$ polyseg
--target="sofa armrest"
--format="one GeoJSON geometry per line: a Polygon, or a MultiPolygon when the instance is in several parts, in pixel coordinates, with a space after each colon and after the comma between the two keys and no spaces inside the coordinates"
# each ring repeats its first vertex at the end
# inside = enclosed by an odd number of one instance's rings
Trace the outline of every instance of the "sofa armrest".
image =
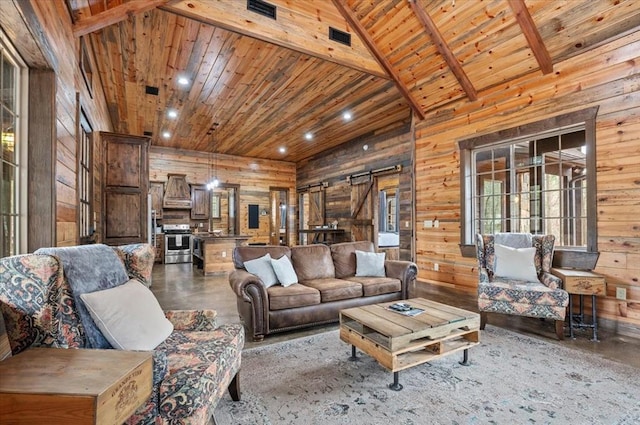
{"type": "Polygon", "coordinates": [[[488,272],[486,268],[483,267],[479,269],[479,282],[482,283],[486,283],[490,282],[490,280],[488,272]]]}
{"type": "Polygon", "coordinates": [[[540,275],[539,280],[546,286],[551,289],[560,289],[564,286],[563,285],[562,279],[548,272],[543,271],[540,275]]]}
{"type": "Polygon", "coordinates": [[[175,330],[192,331],[207,331],[215,329],[217,326],[216,322],[217,312],[214,310],[169,310],[164,312],[166,317],[173,325],[175,330]]]}
{"type": "Polygon", "coordinates": [[[268,328],[269,312],[269,301],[267,289],[262,282],[260,278],[250,273],[243,269],[235,269],[229,275],[229,280],[231,287],[238,298],[238,307],[241,318],[252,331],[252,337],[254,340],[259,339],[265,334],[268,328]],[[248,315],[252,317],[245,317],[248,315]]]}
{"type": "Polygon", "coordinates": [[[414,263],[409,261],[395,260],[385,260],[385,272],[386,276],[398,279],[401,281],[402,298],[405,299],[408,297],[408,293],[409,285],[415,281],[418,272],[417,265],[414,263]]]}
{"type": "Polygon", "coordinates": [[[137,244],[131,244],[112,247],[124,263],[125,267],[130,278],[134,278],[142,282],[145,286],[150,287],[152,282],[152,269],[154,264],[155,254],[155,248],[151,245],[147,243],[139,243],[137,244]]]}

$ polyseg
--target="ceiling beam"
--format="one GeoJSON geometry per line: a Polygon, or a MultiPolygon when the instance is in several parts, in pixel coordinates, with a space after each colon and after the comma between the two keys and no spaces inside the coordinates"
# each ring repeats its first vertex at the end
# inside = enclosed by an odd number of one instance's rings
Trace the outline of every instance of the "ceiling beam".
{"type": "Polygon", "coordinates": [[[246,1],[236,0],[182,0],[160,8],[165,11],[256,39],[270,43],[379,77],[388,79],[388,76],[363,43],[355,37],[351,38],[351,47],[328,39],[329,26],[344,30],[347,25],[343,17],[336,13],[334,17],[322,15],[319,7],[311,7],[314,14],[309,14],[307,1],[270,0],[269,2],[277,7],[277,19],[275,20],[247,10],[246,1]]]}
{"type": "Polygon", "coordinates": [[[74,36],[79,37],[99,30],[122,21],[133,15],[151,10],[163,5],[174,0],[133,0],[106,10],[100,13],[81,19],[74,24],[73,29],[74,36]]]}
{"type": "Polygon", "coordinates": [[[523,0],[508,0],[509,4],[515,15],[517,21],[520,26],[527,41],[544,75],[545,74],[553,73],[553,63],[540,34],[523,0]]]}
{"type": "Polygon", "coordinates": [[[441,55],[465,92],[468,98],[472,101],[477,100],[477,92],[457,59],[454,55],[435,24],[429,15],[417,4],[417,0],[409,0],[409,3],[414,13],[423,26],[441,55]]]}
{"type": "Polygon", "coordinates": [[[398,89],[408,102],[412,109],[422,121],[425,117],[421,105],[414,99],[406,85],[402,81],[390,62],[380,51],[370,35],[368,33],[351,10],[344,4],[344,0],[332,0],[338,10],[363,41],[367,47],[394,82],[398,89]]]}

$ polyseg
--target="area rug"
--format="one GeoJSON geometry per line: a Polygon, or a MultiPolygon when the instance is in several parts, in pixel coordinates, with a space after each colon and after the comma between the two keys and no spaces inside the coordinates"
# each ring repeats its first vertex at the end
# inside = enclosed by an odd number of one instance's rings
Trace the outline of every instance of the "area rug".
{"type": "Polygon", "coordinates": [[[459,365],[463,353],[457,353],[400,372],[399,379],[404,388],[397,392],[386,388],[393,380],[393,375],[368,356],[358,350],[359,361],[350,362],[351,347],[339,339],[338,330],[298,339],[250,349],[243,352],[241,380],[242,400],[234,403],[226,393],[215,414],[218,425],[301,424],[307,425],[346,424],[388,425],[454,424],[640,424],[640,370],[581,351],[495,327],[488,325],[481,335],[481,344],[469,350],[470,366],[459,365]]]}

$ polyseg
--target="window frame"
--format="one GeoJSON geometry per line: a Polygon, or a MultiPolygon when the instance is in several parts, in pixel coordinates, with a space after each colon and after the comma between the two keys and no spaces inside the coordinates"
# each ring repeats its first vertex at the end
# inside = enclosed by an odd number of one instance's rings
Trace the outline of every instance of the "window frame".
{"type": "Polygon", "coordinates": [[[94,209],[93,194],[93,178],[94,172],[93,143],[93,128],[83,107],[79,107],[77,120],[78,124],[77,133],[77,182],[76,187],[78,211],[77,215],[78,231],[78,238],[80,244],[94,243],[95,227],[93,213],[94,209]],[[83,229],[88,230],[85,235],[83,229]],[[86,194],[86,199],[82,196],[86,194]],[[85,160],[89,163],[85,164],[85,160]]]}
{"type": "Polygon", "coordinates": [[[586,147],[587,189],[587,242],[586,249],[556,247],[560,250],[597,252],[596,165],[596,119],[598,106],[590,108],[556,116],[543,120],[479,136],[459,140],[458,145],[460,152],[460,208],[461,212],[460,231],[460,249],[463,257],[475,257],[475,245],[473,227],[473,212],[472,185],[471,176],[473,151],[478,148],[501,145],[510,142],[512,144],[527,138],[535,139],[542,134],[582,125],[584,126],[586,147]]]}
{"type": "MultiPolygon", "coordinates": [[[[15,114],[14,143],[14,153],[13,164],[15,171],[13,191],[15,198],[15,211],[5,215],[12,216],[15,221],[15,238],[12,255],[22,254],[27,251],[28,236],[27,215],[28,202],[27,198],[28,174],[28,120],[24,118],[28,116],[28,102],[29,72],[28,68],[6,34],[0,29],[0,51],[15,68],[14,82],[15,86],[15,98],[13,114],[15,114]]],[[[0,173],[3,167],[4,159],[0,156],[0,173]]],[[[0,245],[0,258],[6,254],[2,252],[2,245],[0,245]]]]}

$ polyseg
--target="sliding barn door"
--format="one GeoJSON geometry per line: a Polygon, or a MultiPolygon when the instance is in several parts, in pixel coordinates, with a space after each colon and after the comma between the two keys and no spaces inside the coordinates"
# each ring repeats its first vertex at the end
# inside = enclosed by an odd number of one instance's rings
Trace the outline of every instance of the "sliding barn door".
{"type": "Polygon", "coordinates": [[[316,226],[320,226],[324,225],[325,215],[325,199],[324,192],[323,188],[312,188],[309,193],[309,204],[308,227],[309,229],[313,229],[316,226]]]}
{"type": "Polygon", "coordinates": [[[377,225],[376,221],[377,217],[376,211],[377,207],[377,187],[376,180],[372,175],[367,178],[359,181],[351,181],[351,217],[352,221],[351,234],[353,241],[371,241],[376,243],[377,225]]]}

